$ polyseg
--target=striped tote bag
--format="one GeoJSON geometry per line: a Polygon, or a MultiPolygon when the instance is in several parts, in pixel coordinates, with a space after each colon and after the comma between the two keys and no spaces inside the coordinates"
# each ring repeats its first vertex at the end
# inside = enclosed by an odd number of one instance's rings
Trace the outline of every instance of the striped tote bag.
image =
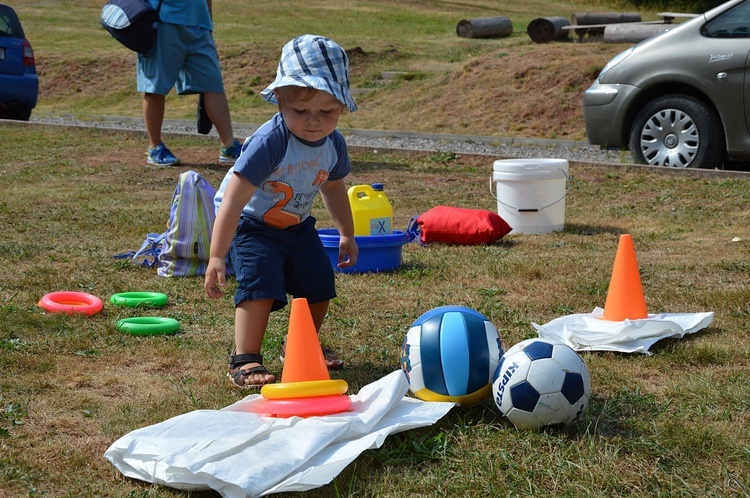
{"type": "Polygon", "coordinates": [[[168,228],[162,241],[161,249],[158,256],[157,275],[166,277],[204,275],[208,264],[210,244],[215,216],[214,203],[215,189],[198,173],[191,170],[181,174],[172,198],[168,228]]]}

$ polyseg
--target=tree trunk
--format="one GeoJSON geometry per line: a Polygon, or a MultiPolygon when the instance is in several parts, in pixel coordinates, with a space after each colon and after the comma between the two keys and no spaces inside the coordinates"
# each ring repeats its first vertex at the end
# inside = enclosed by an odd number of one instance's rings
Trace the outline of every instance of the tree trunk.
{"type": "Polygon", "coordinates": [[[641,17],[639,13],[614,13],[605,12],[601,13],[574,13],[571,17],[572,24],[577,25],[588,25],[611,24],[620,23],[641,22],[641,17]]]}
{"type": "Polygon", "coordinates": [[[478,18],[466,20],[460,20],[456,28],[457,36],[465,38],[476,38],[505,37],[511,35],[513,30],[512,22],[506,17],[490,17],[488,18],[478,18]]]}
{"type": "Polygon", "coordinates": [[[603,41],[606,43],[638,43],[646,39],[661,33],[665,32],[674,27],[672,24],[626,24],[614,24],[610,25],[605,28],[603,41]]]}
{"type": "Polygon", "coordinates": [[[570,24],[566,18],[562,17],[548,17],[544,18],[538,18],[531,21],[527,27],[527,33],[534,43],[547,43],[556,40],[561,40],[568,37],[568,32],[560,28],[570,24]]]}

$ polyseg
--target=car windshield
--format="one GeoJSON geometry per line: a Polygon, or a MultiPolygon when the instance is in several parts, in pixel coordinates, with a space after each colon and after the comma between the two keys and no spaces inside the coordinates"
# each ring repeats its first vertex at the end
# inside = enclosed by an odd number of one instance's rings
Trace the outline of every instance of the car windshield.
{"type": "Polygon", "coordinates": [[[0,36],[3,36],[19,38],[24,38],[24,34],[17,16],[12,9],[4,5],[0,5],[0,36]]]}
{"type": "Polygon", "coordinates": [[[701,30],[702,35],[711,38],[750,38],[750,1],[746,1],[723,13],[716,18],[707,23],[701,30]]]}
{"type": "Polygon", "coordinates": [[[16,14],[11,8],[6,5],[0,5],[0,36],[9,36],[15,38],[23,38],[23,30],[16,14]]]}

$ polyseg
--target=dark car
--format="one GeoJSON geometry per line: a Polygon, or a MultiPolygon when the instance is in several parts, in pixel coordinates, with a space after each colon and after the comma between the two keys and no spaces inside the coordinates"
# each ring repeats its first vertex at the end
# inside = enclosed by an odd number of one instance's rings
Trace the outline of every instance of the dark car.
{"type": "Polygon", "coordinates": [[[681,23],[669,31],[639,43],[612,59],[584,95],[584,113],[588,141],[603,148],[630,149],[635,161],[644,164],[677,167],[720,168],[728,161],[747,162],[750,158],[750,67],[750,0],[731,0],[688,21],[681,23]]]}
{"type": "Polygon", "coordinates": [[[0,119],[30,120],[32,109],[36,106],[38,97],[38,78],[36,72],[34,54],[31,46],[25,35],[18,17],[12,8],[0,3],[0,119]]]}

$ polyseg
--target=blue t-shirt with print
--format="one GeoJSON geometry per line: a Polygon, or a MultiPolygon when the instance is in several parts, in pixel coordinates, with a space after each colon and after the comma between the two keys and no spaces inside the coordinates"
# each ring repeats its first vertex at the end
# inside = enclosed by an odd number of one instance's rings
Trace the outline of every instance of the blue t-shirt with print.
{"type": "MultiPolygon", "coordinates": [[[[167,23],[195,27],[200,27],[212,31],[213,27],[211,16],[206,0],[162,0],[159,15],[160,20],[167,23]]],[[[158,8],[159,0],[147,0],[154,9],[158,8]]]]}
{"type": "Polygon", "coordinates": [[[218,209],[230,178],[235,174],[240,174],[258,189],[244,208],[242,215],[254,218],[274,227],[283,228],[300,223],[309,217],[313,202],[325,180],[341,180],[352,170],[344,137],[337,130],[314,144],[293,135],[284,123],[281,113],[277,113],[274,117],[263,125],[244,142],[241,154],[235,164],[227,173],[215,197],[215,208],[218,209]]]}

